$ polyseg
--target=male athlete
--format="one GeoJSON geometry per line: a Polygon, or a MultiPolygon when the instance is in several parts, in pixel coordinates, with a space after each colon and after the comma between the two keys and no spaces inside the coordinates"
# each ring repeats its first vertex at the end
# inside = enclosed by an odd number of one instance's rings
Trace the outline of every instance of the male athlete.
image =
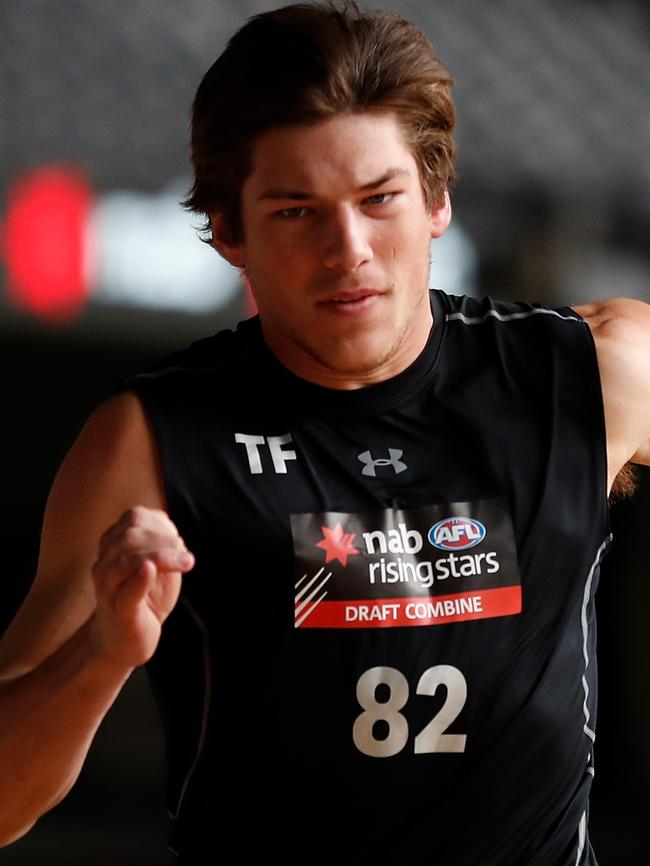
{"type": "Polygon", "coordinates": [[[198,88],[193,117],[194,186],[188,205],[207,217],[211,242],[228,261],[243,270],[257,301],[260,316],[206,340],[139,377],[92,415],[58,473],[46,510],[37,580],[1,645],[0,734],[0,835],[4,845],[21,836],[73,786],[98,726],[134,668],[147,662],[169,740],[173,848],[185,864],[225,862],[231,851],[281,863],[422,864],[448,866],[595,866],[587,830],[595,722],[594,590],[609,537],[607,495],[626,463],[650,464],[650,308],[622,299],[573,309],[455,298],[428,289],[429,246],[449,225],[453,153],[450,79],[420,31],[393,14],[363,14],[351,7],[291,6],[255,17],[234,37],[198,88]]]}

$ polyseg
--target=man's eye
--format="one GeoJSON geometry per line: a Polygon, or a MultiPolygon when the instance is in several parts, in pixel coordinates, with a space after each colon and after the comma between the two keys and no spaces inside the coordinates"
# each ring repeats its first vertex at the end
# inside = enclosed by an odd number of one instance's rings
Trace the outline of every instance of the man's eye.
{"type": "Polygon", "coordinates": [[[285,208],[276,212],[277,216],[284,219],[294,220],[299,219],[305,216],[307,212],[307,208],[303,206],[294,206],[296,207],[285,208]]]}
{"type": "Polygon", "coordinates": [[[365,199],[366,203],[373,205],[380,205],[388,202],[394,198],[395,193],[385,192],[376,194],[370,196],[365,199]]]}

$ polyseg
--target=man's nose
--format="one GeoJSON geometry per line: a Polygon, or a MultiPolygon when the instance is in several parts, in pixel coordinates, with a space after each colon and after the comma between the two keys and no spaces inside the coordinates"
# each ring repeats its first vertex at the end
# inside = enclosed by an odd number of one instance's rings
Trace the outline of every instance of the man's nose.
{"type": "Polygon", "coordinates": [[[323,263],[327,268],[338,269],[349,271],[354,270],[373,257],[373,253],[366,216],[351,209],[346,209],[330,216],[323,228],[324,234],[324,242],[323,263]]]}

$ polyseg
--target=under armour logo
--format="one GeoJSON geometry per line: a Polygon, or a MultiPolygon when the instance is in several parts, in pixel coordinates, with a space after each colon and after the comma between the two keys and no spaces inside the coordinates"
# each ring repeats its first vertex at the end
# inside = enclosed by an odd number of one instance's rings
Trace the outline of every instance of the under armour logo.
{"type": "Polygon", "coordinates": [[[403,450],[388,448],[389,458],[384,458],[374,459],[369,450],[358,455],[358,460],[365,464],[362,470],[362,475],[367,476],[376,477],[376,467],[392,466],[396,474],[403,472],[409,467],[400,459],[403,454],[403,450]]]}

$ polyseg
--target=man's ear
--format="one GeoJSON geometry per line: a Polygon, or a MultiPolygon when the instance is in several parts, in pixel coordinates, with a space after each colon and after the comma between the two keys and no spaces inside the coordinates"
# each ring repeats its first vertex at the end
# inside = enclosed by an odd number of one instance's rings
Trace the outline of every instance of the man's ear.
{"type": "Polygon", "coordinates": [[[439,203],[436,206],[435,204],[430,216],[431,230],[431,237],[434,238],[440,237],[448,227],[451,221],[452,212],[450,198],[447,190],[445,190],[439,203]]]}
{"type": "Polygon", "coordinates": [[[227,225],[222,213],[215,212],[210,214],[212,238],[212,245],[223,258],[236,268],[243,268],[245,264],[244,244],[234,242],[232,238],[232,233],[227,225]]]}

